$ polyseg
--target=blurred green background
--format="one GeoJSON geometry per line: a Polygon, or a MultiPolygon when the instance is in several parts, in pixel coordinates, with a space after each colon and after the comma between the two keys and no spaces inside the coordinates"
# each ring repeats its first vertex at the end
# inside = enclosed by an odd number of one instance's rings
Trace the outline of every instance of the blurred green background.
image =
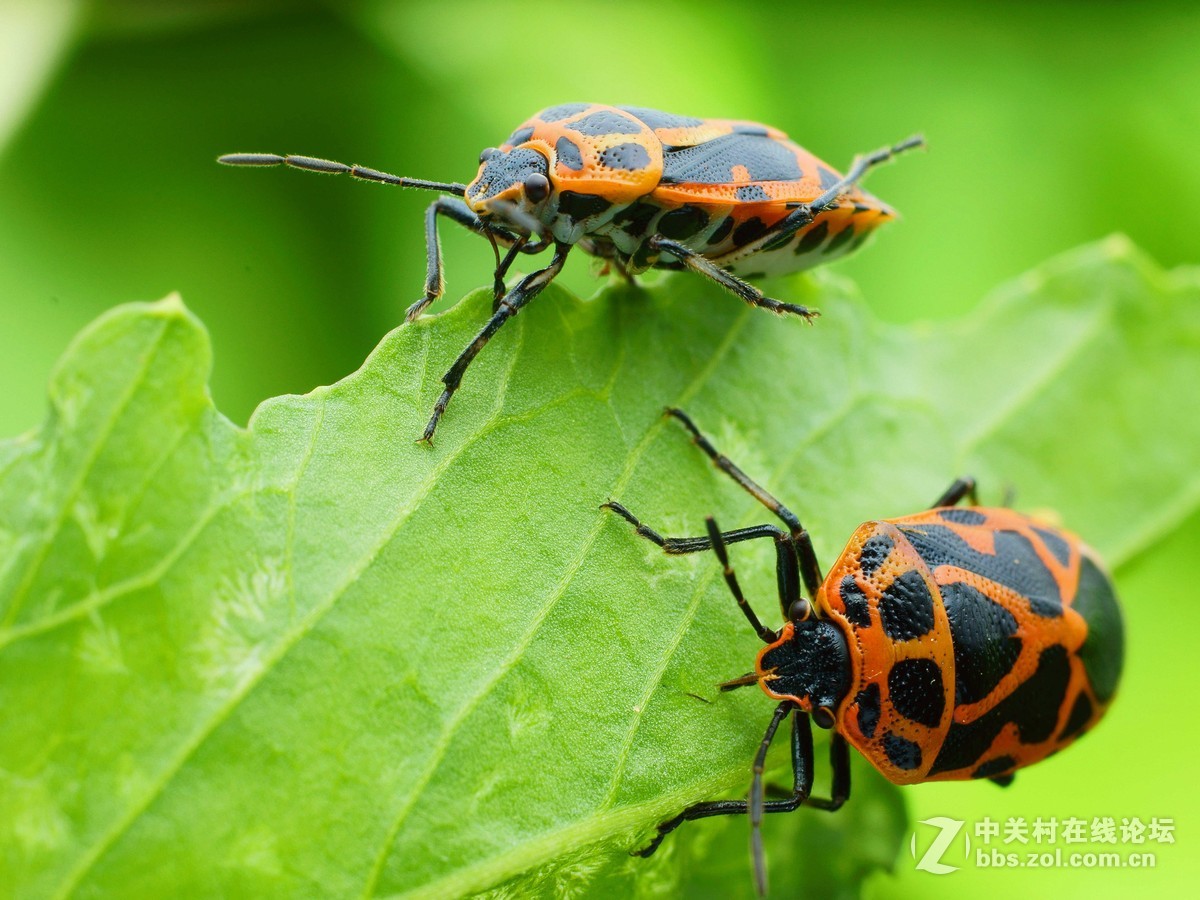
{"type": "MultiPolygon", "coordinates": [[[[1167,267],[1200,261],[1200,10],[1194,3],[884,3],[751,5],[699,0],[592,4],[208,2],[79,3],[68,0],[0,0],[0,419],[0,435],[15,434],[41,421],[48,370],[74,333],[110,305],[179,292],[212,332],[216,355],[213,389],[218,406],[239,423],[266,397],[334,381],[355,368],[419,293],[424,264],[421,194],[290,172],[229,170],[213,163],[225,151],[309,153],[432,179],[469,180],[480,149],[497,143],[531,112],[556,102],[582,100],[645,105],[687,114],[758,119],[777,126],[839,168],[861,152],[921,130],[931,148],[872,175],[868,185],[905,215],[866,250],[841,264],[880,316],[897,323],[967,314],[988,290],[1061,250],[1122,230],[1167,267]]],[[[1135,613],[1124,698],[1100,732],[1071,751],[1074,767],[1056,767],[1053,779],[1026,772],[1007,793],[980,784],[923,786],[906,791],[915,818],[1097,815],[1186,818],[1198,793],[1182,764],[1200,728],[1156,732],[1181,701],[1167,692],[1194,683],[1194,666],[1180,640],[1200,624],[1189,598],[1175,590],[1172,561],[1200,556],[1200,521],[1196,515],[1171,543],[1121,572],[1125,592],[1164,597],[1163,614],[1135,613]]],[[[1199,864],[1185,862],[1190,832],[1181,826],[1178,847],[1161,847],[1155,872],[964,870],[943,878],[920,873],[902,856],[896,878],[874,878],[867,892],[878,897],[1034,892],[1094,896],[1194,885],[1199,864]]],[[[446,227],[443,238],[451,298],[489,280],[491,254],[484,241],[446,227]]],[[[597,284],[585,259],[569,263],[565,282],[585,294],[597,284]]]]}

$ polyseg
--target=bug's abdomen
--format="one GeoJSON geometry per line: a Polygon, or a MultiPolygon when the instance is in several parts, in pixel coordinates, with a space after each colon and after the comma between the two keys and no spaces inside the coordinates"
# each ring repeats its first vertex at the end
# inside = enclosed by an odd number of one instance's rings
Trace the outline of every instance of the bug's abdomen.
{"type": "MultiPolygon", "coordinates": [[[[1123,630],[1113,586],[1088,549],[1073,536],[1006,509],[952,508],[865,526],[864,548],[885,537],[892,542],[884,565],[921,572],[934,585],[934,606],[945,616],[954,653],[949,672],[941,671],[941,685],[951,713],[947,727],[937,735],[929,731],[920,747],[921,766],[899,772],[884,750],[861,733],[861,711],[850,702],[845,709],[846,736],[891,779],[900,783],[999,776],[1037,761],[1072,742],[1097,722],[1115,693],[1123,654],[1123,630]]],[[[870,674],[889,665],[887,645],[876,638],[864,641],[863,678],[848,701],[879,681],[870,674]]],[[[881,691],[880,723],[903,722],[903,711],[881,691]]],[[[865,630],[870,639],[878,604],[871,605],[865,630]]],[[[830,599],[835,613],[849,617],[840,597],[830,599]]],[[[838,567],[863,568],[860,560],[846,561],[844,553],[838,567]]]]}

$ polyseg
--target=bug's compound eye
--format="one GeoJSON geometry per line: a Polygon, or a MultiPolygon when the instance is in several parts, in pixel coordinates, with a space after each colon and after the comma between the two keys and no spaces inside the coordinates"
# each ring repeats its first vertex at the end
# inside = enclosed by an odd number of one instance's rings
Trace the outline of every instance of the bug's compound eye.
{"type": "Polygon", "coordinates": [[[811,605],[807,599],[802,598],[793,602],[790,607],[788,613],[789,620],[793,622],[798,622],[807,620],[811,615],[811,605]]]}
{"type": "Polygon", "coordinates": [[[813,710],[811,717],[814,723],[819,727],[827,730],[832,728],[834,724],[834,715],[832,710],[824,705],[813,710]]]}
{"type": "Polygon", "coordinates": [[[487,148],[480,152],[479,160],[480,164],[485,164],[488,160],[499,152],[498,148],[487,148]]]}
{"type": "Polygon", "coordinates": [[[532,173],[524,180],[524,188],[525,194],[529,201],[533,203],[539,203],[547,198],[550,192],[550,184],[548,178],[544,175],[540,173],[532,173]]]}

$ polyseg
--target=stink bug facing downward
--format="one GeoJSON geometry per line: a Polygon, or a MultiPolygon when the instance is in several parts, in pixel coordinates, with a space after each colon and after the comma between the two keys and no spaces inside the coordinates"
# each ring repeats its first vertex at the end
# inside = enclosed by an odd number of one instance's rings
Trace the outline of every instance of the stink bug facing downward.
{"type": "Polygon", "coordinates": [[[778,704],[755,759],[749,799],[698,803],[659,825],[657,834],[637,855],[648,856],[682,822],[717,815],[750,814],[756,888],[765,894],[766,876],[760,829],[763,813],[792,811],[803,805],[836,811],[850,794],[849,745],[895,784],[986,778],[1007,787],[1017,770],[1059,751],[1097,724],[1114,697],[1123,662],[1123,623],[1113,586],[1094,553],[1074,535],[1008,509],[958,505],[965,497],[976,503],[972,479],[959,479],[924,513],[861,524],[824,578],[808,534],[796,516],[715,448],[684,412],[670,409],[713,463],[771,511],[787,526],[761,525],[722,533],[710,517],[706,537],[663,537],[614,500],[604,504],[670,555],[714,550],[735,601],[766,646],[757,655],[754,671],[721,684],[722,691],[757,684],[778,704]],[[745,599],[727,554],[727,544],[768,537],[775,545],[783,627],[776,632],[763,624],[745,599]],[[790,798],[766,801],[763,779],[767,751],[780,725],[791,715],[793,786],[790,798]],[[810,721],[830,730],[831,797],[813,798],[813,744],[810,721]]]}
{"type": "Polygon", "coordinates": [[[896,217],[891,208],[856,186],[867,170],[922,142],[916,137],[856,159],[844,177],[773,128],[747,121],[685,117],[642,108],[573,103],[544,109],[518,127],[500,147],[482,151],[477,175],[469,185],[404,178],[372,169],[309,157],[268,154],[228,154],[218,161],[235,166],[286,166],[452,195],[435,200],[426,211],[427,274],[424,295],[406,311],[411,322],[443,294],[444,284],[437,229],[439,215],[489,239],[496,253],[493,315],[442,378],[444,389],[420,440],[430,443],[440,419],[469,365],[501,326],[531,301],[561,271],[571,247],[578,246],[629,278],[649,269],[689,269],[710,279],[753,306],[810,319],[816,311],[770,298],[742,278],[791,273],[842,256],[858,247],[878,226],[896,217]],[[552,249],[551,263],[507,288],[504,279],[518,256],[552,249]]]}

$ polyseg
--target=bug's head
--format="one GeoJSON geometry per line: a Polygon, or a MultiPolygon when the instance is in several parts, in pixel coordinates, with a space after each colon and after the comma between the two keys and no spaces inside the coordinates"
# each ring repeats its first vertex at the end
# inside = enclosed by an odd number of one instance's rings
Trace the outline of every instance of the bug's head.
{"type": "Polygon", "coordinates": [[[474,180],[466,187],[465,200],[474,212],[482,217],[497,217],[522,230],[522,221],[513,221],[510,211],[514,207],[526,216],[540,220],[539,212],[550,195],[549,164],[546,156],[535,150],[524,147],[518,147],[506,152],[495,148],[484,150],[480,157],[480,169],[474,180]]]}
{"type": "Polygon", "coordinates": [[[760,651],[756,666],[755,678],[767,694],[777,699],[793,699],[803,709],[810,712],[815,723],[827,729],[833,725],[835,711],[849,690],[852,672],[847,641],[841,629],[829,619],[816,617],[809,612],[808,601],[802,600],[794,604],[791,617],[779,634],[779,638],[760,651]]]}

